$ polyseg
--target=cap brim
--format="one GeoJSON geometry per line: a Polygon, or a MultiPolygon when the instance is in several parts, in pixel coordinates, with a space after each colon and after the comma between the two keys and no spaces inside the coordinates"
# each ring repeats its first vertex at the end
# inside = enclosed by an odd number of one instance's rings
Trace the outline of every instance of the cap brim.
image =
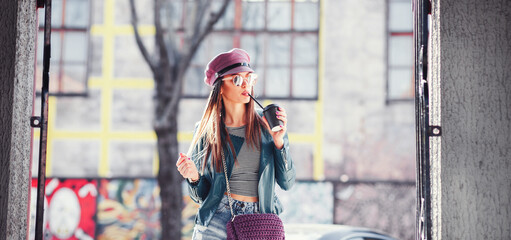
{"type": "Polygon", "coordinates": [[[250,72],[250,73],[254,72],[254,70],[247,66],[241,66],[234,68],[226,72],[220,76],[218,77],[222,77],[224,76],[238,73],[243,72],[250,72]]]}

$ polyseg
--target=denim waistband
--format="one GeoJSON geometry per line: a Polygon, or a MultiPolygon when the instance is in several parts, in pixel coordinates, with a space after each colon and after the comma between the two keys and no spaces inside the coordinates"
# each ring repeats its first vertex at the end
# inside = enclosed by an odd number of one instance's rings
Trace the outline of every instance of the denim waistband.
{"type": "MultiPolygon", "coordinates": [[[[259,203],[257,202],[245,202],[234,199],[231,200],[233,200],[232,205],[234,214],[237,215],[259,213],[259,203]]],[[[226,205],[226,207],[229,207],[229,203],[228,196],[224,195],[220,203],[226,205]]]]}

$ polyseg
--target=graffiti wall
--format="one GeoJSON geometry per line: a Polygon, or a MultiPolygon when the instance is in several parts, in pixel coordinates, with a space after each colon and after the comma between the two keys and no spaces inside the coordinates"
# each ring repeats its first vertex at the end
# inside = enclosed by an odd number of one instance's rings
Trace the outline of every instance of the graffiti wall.
{"type": "MultiPolygon", "coordinates": [[[[132,239],[139,240],[160,239],[161,234],[160,217],[161,201],[159,195],[159,188],[156,179],[65,179],[51,178],[46,181],[44,240],[89,240],[93,239],[104,240],[125,240],[132,239]]],[[[332,185],[328,183],[297,183],[291,190],[284,192],[277,188],[277,193],[285,209],[281,216],[285,223],[333,223],[332,214],[333,209],[332,196],[332,185]],[[316,214],[322,212],[326,214],[316,214]]],[[[186,185],[183,182],[182,235],[182,240],[191,239],[198,205],[190,199],[186,185]]],[[[32,180],[30,231],[30,239],[34,239],[36,210],[37,184],[37,179],[32,180]]]]}
{"type": "Polygon", "coordinates": [[[159,195],[159,188],[155,179],[123,179],[113,180],[101,179],[99,186],[99,193],[97,207],[97,239],[101,240],[112,239],[160,239],[160,213],[161,203],[159,195]]]}
{"type": "MultiPolygon", "coordinates": [[[[52,240],[57,239],[85,240],[94,239],[95,233],[95,219],[97,191],[97,180],[73,179],[47,179],[45,186],[46,186],[44,224],[44,238],[52,240]]],[[[37,179],[33,179],[31,192],[30,231],[30,238],[34,240],[35,234],[36,203],[37,193],[37,179]]]]}
{"type": "MultiPolygon", "coordinates": [[[[161,228],[159,223],[160,217],[161,201],[159,195],[159,187],[155,179],[63,179],[51,178],[46,181],[45,211],[44,218],[44,232],[45,240],[63,239],[80,240],[98,239],[102,240],[147,239],[160,239],[161,228]]],[[[191,239],[193,231],[195,215],[199,206],[189,198],[187,188],[183,183],[183,213],[182,218],[183,228],[182,232],[183,240],[191,239]]],[[[35,235],[36,204],[37,192],[37,179],[32,179],[31,200],[30,239],[34,239],[35,235]]]]}
{"type": "MultiPolygon", "coordinates": [[[[45,211],[44,218],[44,239],[53,240],[61,239],[78,240],[103,239],[159,239],[160,233],[159,215],[161,203],[159,196],[159,188],[155,179],[101,179],[97,180],[77,179],[61,179],[53,178],[46,181],[45,211]]],[[[37,194],[37,179],[32,179],[31,200],[30,239],[34,239],[35,235],[36,202],[37,194]]]]}

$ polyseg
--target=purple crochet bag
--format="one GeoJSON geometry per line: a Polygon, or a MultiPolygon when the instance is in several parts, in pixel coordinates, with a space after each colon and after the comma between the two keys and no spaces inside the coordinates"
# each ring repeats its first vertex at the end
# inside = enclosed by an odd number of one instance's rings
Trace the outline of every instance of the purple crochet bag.
{"type": "Polygon", "coordinates": [[[232,218],[226,225],[227,235],[227,240],[284,240],[285,238],[284,226],[277,214],[270,213],[260,214],[245,214],[236,216],[233,211],[232,204],[232,200],[228,178],[224,154],[222,153],[222,157],[223,163],[229,202],[232,218]]]}
{"type": "Polygon", "coordinates": [[[247,214],[235,216],[232,220],[228,222],[226,226],[227,230],[227,240],[241,240],[250,239],[257,240],[255,239],[278,240],[285,239],[285,236],[283,224],[280,218],[275,214],[270,213],[268,214],[247,214]]]}

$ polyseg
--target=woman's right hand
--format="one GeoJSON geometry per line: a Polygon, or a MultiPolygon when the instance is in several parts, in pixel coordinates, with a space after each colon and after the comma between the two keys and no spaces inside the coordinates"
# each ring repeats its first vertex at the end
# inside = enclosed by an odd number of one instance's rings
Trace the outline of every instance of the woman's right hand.
{"type": "Polygon", "coordinates": [[[189,179],[192,182],[196,182],[199,178],[199,174],[197,168],[195,164],[189,157],[182,153],[180,153],[180,157],[177,161],[176,165],[180,174],[185,178],[189,179]]]}

